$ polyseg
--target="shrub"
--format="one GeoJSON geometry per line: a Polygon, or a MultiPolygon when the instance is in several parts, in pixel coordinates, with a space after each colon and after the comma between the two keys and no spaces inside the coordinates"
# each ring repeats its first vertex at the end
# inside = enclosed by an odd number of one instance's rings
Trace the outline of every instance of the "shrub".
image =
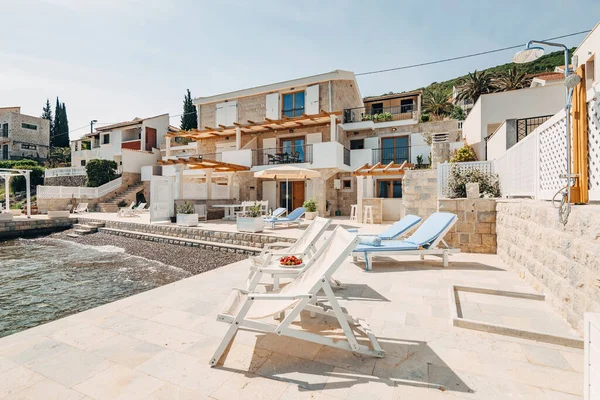
{"type": "Polygon", "coordinates": [[[373,120],[373,115],[369,114],[364,114],[362,117],[362,121],[369,121],[373,120]]]}
{"type": "Polygon", "coordinates": [[[478,161],[477,156],[473,148],[469,145],[466,142],[463,147],[455,150],[454,151],[450,160],[451,163],[462,162],[469,162],[478,161]]]}
{"type": "Polygon", "coordinates": [[[420,167],[423,163],[423,156],[420,154],[416,156],[417,166],[420,167]]]}
{"type": "Polygon", "coordinates": [[[118,177],[117,170],[117,163],[111,160],[93,159],[86,163],[87,185],[89,187],[98,187],[115,179],[118,177]]]}
{"type": "Polygon", "coordinates": [[[500,196],[500,189],[498,177],[496,174],[490,174],[483,172],[478,169],[468,169],[463,171],[457,166],[453,166],[451,172],[450,177],[448,181],[449,193],[450,198],[466,198],[466,183],[479,183],[480,197],[485,197],[487,198],[500,196]]]}
{"type": "Polygon", "coordinates": [[[305,208],[307,212],[316,212],[317,210],[317,203],[314,197],[308,200],[304,201],[303,206],[303,208],[305,208]]]}
{"type": "MultiPolygon", "coordinates": [[[[30,170],[30,188],[34,189],[38,185],[43,185],[44,181],[44,168],[38,165],[36,161],[24,159],[25,160],[16,160],[8,164],[12,166],[3,167],[1,164],[0,168],[8,168],[24,170],[30,170]]],[[[19,176],[10,178],[10,186],[13,193],[26,191],[26,178],[23,176],[19,176]]]]}
{"type": "Polygon", "coordinates": [[[189,203],[188,202],[184,202],[184,203],[177,206],[177,214],[194,214],[194,210],[193,206],[189,203]]]}
{"type": "Polygon", "coordinates": [[[459,106],[454,105],[450,114],[450,118],[452,119],[461,121],[465,119],[465,114],[463,108],[459,106]]]}
{"type": "Polygon", "coordinates": [[[261,203],[255,202],[254,205],[247,207],[245,214],[245,217],[256,218],[262,215],[262,207],[261,203]]]}
{"type": "Polygon", "coordinates": [[[124,200],[122,200],[117,203],[118,208],[119,207],[122,208],[127,207],[127,202],[124,200]]]}
{"type": "Polygon", "coordinates": [[[423,113],[420,118],[420,122],[425,123],[423,122],[428,122],[430,121],[430,117],[429,114],[425,113],[423,113]]]}

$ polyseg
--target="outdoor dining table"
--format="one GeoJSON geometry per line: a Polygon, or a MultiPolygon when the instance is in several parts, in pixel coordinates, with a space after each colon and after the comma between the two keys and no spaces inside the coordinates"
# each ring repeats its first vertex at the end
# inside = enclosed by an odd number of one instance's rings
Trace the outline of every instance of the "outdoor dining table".
{"type": "Polygon", "coordinates": [[[243,206],[240,204],[224,204],[220,205],[213,205],[212,207],[220,208],[224,208],[224,215],[223,219],[226,220],[235,220],[235,210],[236,208],[240,208],[243,206]]]}

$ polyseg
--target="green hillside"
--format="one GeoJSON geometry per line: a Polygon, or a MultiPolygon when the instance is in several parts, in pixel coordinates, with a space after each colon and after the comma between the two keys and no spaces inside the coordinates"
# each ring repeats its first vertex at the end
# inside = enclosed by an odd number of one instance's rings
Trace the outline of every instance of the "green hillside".
{"type": "MultiPolygon", "coordinates": [[[[564,52],[554,52],[544,55],[534,62],[523,64],[517,64],[518,69],[528,74],[553,71],[556,66],[564,65],[564,52]]],[[[434,82],[425,87],[417,88],[415,90],[423,89],[424,90],[441,90],[450,95],[453,86],[458,85],[461,80],[467,76],[466,73],[465,75],[449,80],[441,82],[434,82]]],[[[512,62],[484,69],[494,75],[499,75],[507,71],[513,64],[512,62]]],[[[571,48],[568,53],[573,54],[575,48],[571,48]]],[[[383,94],[392,94],[392,92],[383,94]]]]}

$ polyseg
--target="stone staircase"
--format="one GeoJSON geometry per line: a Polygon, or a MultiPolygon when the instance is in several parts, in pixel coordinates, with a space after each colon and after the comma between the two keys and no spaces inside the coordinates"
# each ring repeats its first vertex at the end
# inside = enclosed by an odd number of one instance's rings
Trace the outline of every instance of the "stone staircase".
{"type": "Polygon", "coordinates": [[[102,222],[89,221],[91,222],[79,223],[73,225],[73,232],[66,235],[75,238],[97,232],[99,228],[104,227],[106,223],[102,222]]]}
{"type": "Polygon", "coordinates": [[[119,208],[119,203],[123,201],[127,203],[127,207],[135,198],[135,194],[143,190],[143,182],[139,182],[132,185],[109,201],[102,203],[98,203],[98,209],[100,212],[113,213],[118,212],[119,208]]]}

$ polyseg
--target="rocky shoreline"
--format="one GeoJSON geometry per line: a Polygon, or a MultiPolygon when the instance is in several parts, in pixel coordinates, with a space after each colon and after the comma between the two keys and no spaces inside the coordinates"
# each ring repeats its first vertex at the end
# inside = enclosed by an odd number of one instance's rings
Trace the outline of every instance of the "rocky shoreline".
{"type": "Polygon", "coordinates": [[[247,259],[247,255],[232,253],[227,253],[213,250],[162,243],[153,242],[119,236],[112,235],[100,232],[75,238],[66,235],[72,231],[69,230],[51,235],[52,238],[72,241],[81,244],[93,246],[114,246],[123,248],[126,253],[130,255],[143,257],[151,260],[158,261],[171,266],[177,267],[189,272],[194,275],[227,265],[236,262],[247,259]]]}

